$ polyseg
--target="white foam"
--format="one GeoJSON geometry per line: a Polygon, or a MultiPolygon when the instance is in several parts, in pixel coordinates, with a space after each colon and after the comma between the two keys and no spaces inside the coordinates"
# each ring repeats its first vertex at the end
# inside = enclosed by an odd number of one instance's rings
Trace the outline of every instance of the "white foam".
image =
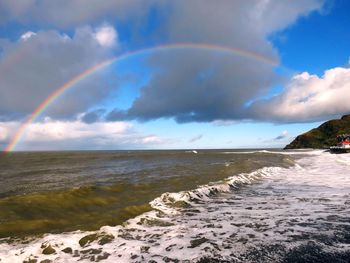
{"type": "Polygon", "coordinates": [[[255,181],[269,176],[271,174],[280,170],[282,168],[276,167],[266,167],[248,174],[245,173],[235,176],[230,177],[224,181],[213,184],[205,185],[201,186],[194,190],[175,193],[164,193],[159,197],[150,202],[151,206],[155,209],[161,211],[166,214],[171,214],[173,215],[178,214],[181,212],[173,206],[176,202],[181,201],[191,204],[194,202],[192,200],[210,201],[210,198],[213,194],[229,192],[233,189],[243,184],[250,184],[255,181]]]}
{"type": "Polygon", "coordinates": [[[222,154],[239,154],[237,155],[244,154],[250,154],[263,153],[274,154],[293,155],[319,155],[325,153],[325,150],[319,150],[301,149],[295,149],[291,150],[264,150],[244,151],[231,151],[219,152],[222,154]]]}

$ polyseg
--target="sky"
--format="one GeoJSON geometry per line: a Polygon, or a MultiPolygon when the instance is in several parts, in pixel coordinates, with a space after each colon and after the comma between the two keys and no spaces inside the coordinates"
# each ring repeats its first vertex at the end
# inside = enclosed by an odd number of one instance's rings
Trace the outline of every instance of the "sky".
{"type": "Polygon", "coordinates": [[[350,16],[350,2],[346,0],[219,0],[104,0],[22,0],[16,1],[0,0],[0,150],[84,150],[159,149],[246,148],[279,148],[285,146],[298,135],[328,120],[350,113],[350,16]]]}

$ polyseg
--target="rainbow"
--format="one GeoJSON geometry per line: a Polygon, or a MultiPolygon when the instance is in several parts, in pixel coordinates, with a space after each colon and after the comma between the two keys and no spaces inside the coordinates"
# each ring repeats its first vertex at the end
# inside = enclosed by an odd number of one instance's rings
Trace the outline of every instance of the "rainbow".
{"type": "Polygon", "coordinates": [[[40,104],[20,126],[4,150],[6,152],[12,152],[15,148],[25,133],[28,126],[32,123],[55,101],[66,91],[74,86],[94,73],[116,62],[119,62],[126,59],[143,54],[155,52],[174,50],[189,49],[208,51],[214,51],[236,56],[239,56],[255,60],[273,66],[278,66],[278,61],[250,51],[241,49],[210,44],[180,43],[173,44],[163,45],[141,49],[134,51],[128,52],[102,62],[82,72],[59,87],[40,104]]]}

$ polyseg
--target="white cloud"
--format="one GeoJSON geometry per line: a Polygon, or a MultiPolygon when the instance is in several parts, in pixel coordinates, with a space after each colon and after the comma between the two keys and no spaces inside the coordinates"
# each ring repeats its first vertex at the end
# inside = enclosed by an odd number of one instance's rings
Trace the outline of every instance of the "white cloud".
{"type": "Polygon", "coordinates": [[[117,43],[117,37],[118,39],[117,33],[113,27],[106,25],[96,29],[96,33],[94,35],[96,39],[101,46],[108,47],[112,47],[116,45],[117,43]]]}
{"type": "Polygon", "coordinates": [[[0,122],[0,142],[7,142],[11,139],[14,134],[15,131],[18,130],[19,126],[19,123],[17,122],[13,122],[9,121],[11,122],[0,122]]]}
{"type": "Polygon", "coordinates": [[[1,122],[0,125],[0,142],[3,141],[7,140],[8,138],[8,131],[4,126],[3,128],[1,122]]]}
{"type": "Polygon", "coordinates": [[[151,144],[153,143],[158,144],[162,142],[162,139],[157,136],[153,135],[149,135],[151,136],[147,136],[141,139],[142,144],[151,144]]]}
{"type": "Polygon", "coordinates": [[[326,71],[322,77],[315,75],[311,75],[306,72],[294,76],[286,86],[285,90],[279,95],[266,102],[260,102],[253,106],[256,113],[260,113],[262,118],[269,118],[273,120],[292,122],[296,122],[315,121],[325,119],[333,116],[350,113],[350,68],[344,68],[338,67],[326,71]]]}
{"type": "MultiPolygon", "coordinates": [[[[44,121],[30,124],[23,135],[19,144],[20,149],[40,149],[43,147],[46,149],[58,149],[63,148],[67,149],[76,148],[88,148],[92,149],[96,148],[125,147],[123,148],[144,147],[161,144],[166,141],[156,135],[148,134],[144,134],[136,129],[131,123],[125,122],[99,122],[88,124],[80,120],[68,121],[56,121],[46,117],[44,121]]],[[[12,138],[20,126],[20,122],[0,122],[0,141],[7,142],[12,138]]]]}
{"type": "Polygon", "coordinates": [[[24,41],[26,41],[32,37],[36,35],[36,33],[31,31],[29,31],[27,32],[22,35],[21,35],[20,39],[24,41]]]}
{"type": "Polygon", "coordinates": [[[47,119],[45,122],[34,123],[29,126],[24,136],[24,141],[49,141],[56,140],[79,139],[86,139],[93,138],[97,136],[107,137],[112,140],[125,133],[127,130],[131,128],[130,124],[123,122],[99,123],[87,124],[83,122],[79,121],[52,121],[47,119]]]}

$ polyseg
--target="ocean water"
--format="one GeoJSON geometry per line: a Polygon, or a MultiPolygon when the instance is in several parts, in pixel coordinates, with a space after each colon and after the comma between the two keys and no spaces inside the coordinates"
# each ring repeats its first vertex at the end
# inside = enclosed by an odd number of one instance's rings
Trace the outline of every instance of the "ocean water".
{"type": "Polygon", "coordinates": [[[211,150],[207,151],[154,151],[17,153],[0,156],[0,262],[142,262],[346,262],[350,260],[350,154],[335,155],[322,151],[239,151],[211,150]]]}

